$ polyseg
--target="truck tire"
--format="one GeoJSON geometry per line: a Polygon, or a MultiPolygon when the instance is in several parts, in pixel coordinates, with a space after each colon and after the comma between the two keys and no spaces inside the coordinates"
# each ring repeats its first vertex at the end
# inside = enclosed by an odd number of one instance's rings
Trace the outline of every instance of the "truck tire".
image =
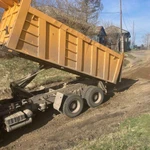
{"type": "Polygon", "coordinates": [[[88,106],[93,108],[98,106],[103,103],[104,97],[104,93],[102,89],[95,86],[91,86],[93,87],[88,88],[87,92],[85,92],[85,98],[87,102],[88,106]]]}
{"type": "Polygon", "coordinates": [[[83,100],[80,96],[72,94],[70,95],[68,95],[68,96],[64,102],[63,107],[63,114],[64,114],[69,117],[72,118],[76,117],[77,116],[82,112],[83,108],[83,104],[84,104],[83,100]]]}
{"type": "Polygon", "coordinates": [[[85,99],[86,99],[86,96],[88,92],[91,88],[96,87],[92,85],[93,86],[87,86],[83,92],[82,94],[82,98],[85,99]]]}

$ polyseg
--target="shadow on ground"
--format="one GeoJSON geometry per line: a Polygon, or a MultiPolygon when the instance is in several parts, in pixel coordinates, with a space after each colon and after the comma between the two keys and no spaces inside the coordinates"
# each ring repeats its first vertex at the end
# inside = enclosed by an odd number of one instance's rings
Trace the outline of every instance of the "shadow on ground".
{"type": "MultiPolygon", "coordinates": [[[[46,112],[42,113],[41,112],[36,115],[33,120],[33,123],[25,127],[19,129],[15,131],[8,133],[3,133],[3,140],[0,144],[0,148],[2,146],[6,146],[12,142],[13,142],[20,138],[22,135],[27,134],[34,131],[35,130],[40,128],[47,124],[50,121],[54,118],[54,115],[58,115],[59,113],[58,111],[54,110],[52,104],[49,109],[46,112]]],[[[122,92],[129,89],[131,87],[139,80],[135,80],[123,78],[121,83],[116,84],[115,86],[111,84],[106,85],[108,86],[108,93],[105,97],[105,99],[104,103],[105,103],[113,97],[115,92],[122,92]]],[[[88,111],[89,108],[86,103],[83,112],[83,116],[85,112],[88,111]]]]}
{"type": "Polygon", "coordinates": [[[54,118],[54,115],[58,115],[59,113],[59,112],[53,109],[52,104],[49,109],[45,112],[44,113],[40,112],[33,118],[33,123],[29,125],[16,130],[9,133],[4,132],[2,136],[2,142],[0,143],[0,147],[2,146],[6,146],[12,142],[13,142],[20,138],[22,135],[27,134],[34,131],[35,130],[40,128],[44,126],[45,125],[54,118]]]}
{"type": "Polygon", "coordinates": [[[107,85],[108,94],[111,93],[118,92],[122,92],[129,89],[131,87],[137,82],[138,82],[138,80],[128,79],[126,78],[122,78],[121,82],[117,83],[116,85],[110,84],[107,85]]]}

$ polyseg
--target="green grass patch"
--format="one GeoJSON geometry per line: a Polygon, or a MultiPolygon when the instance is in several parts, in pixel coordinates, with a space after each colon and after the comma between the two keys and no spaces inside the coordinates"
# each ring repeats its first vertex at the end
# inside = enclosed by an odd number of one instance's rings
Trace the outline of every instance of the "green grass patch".
{"type": "Polygon", "coordinates": [[[134,56],[128,52],[127,52],[125,56],[125,58],[135,59],[137,57],[134,56]]]}
{"type": "Polygon", "coordinates": [[[121,124],[117,132],[115,133],[111,133],[108,135],[95,140],[90,142],[86,141],[83,142],[73,149],[75,150],[80,149],[80,150],[84,149],[89,150],[150,150],[150,114],[144,114],[140,116],[139,117],[127,119],[125,122],[121,123],[121,124]]]}
{"type": "MultiPolygon", "coordinates": [[[[39,65],[36,63],[19,57],[16,57],[8,59],[2,58],[0,60],[0,90],[9,88],[10,82],[18,80],[23,78],[30,74],[38,69],[39,65]]],[[[75,78],[75,75],[73,75],[69,73],[59,70],[55,69],[51,68],[53,69],[49,69],[45,70],[39,74],[37,76],[32,82],[33,86],[34,87],[49,83],[59,81],[63,81],[67,80],[71,78],[75,78]]]]}
{"type": "Polygon", "coordinates": [[[125,67],[131,62],[129,60],[125,59],[124,58],[123,65],[125,67]]]}

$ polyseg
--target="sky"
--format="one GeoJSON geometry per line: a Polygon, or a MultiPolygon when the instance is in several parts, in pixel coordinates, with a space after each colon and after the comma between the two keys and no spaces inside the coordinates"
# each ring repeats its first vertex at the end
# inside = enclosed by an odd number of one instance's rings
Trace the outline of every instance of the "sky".
{"type": "MultiPolygon", "coordinates": [[[[130,32],[132,36],[133,30],[133,23],[134,21],[135,31],[134,29],[135,35],[135,44],[140,45],[144,43],[144,35],[150,33],[150,0],[122,0],[123,18],[123,29],[124,29],[130,32]]],[[[115,25],[119,27],[120,25],[120,13],[119,15],[120,7],[120,0],[101,0],[103,4],[103,8],[104,7],[100,15],[99,21],[99,25],[101,25],[101,22],[103,22],[107,21],[111,22],[115,25]]],[[[132,41],[132,37],[131,38],[132,41]]]]}
{"type": "MultiPolygon", "coordinates": [[[[133,21],[134,23],[135,43],[135,44],[139,46],[142,44],[144,44],[144,37],[146,34],[150,34],[150,20],[149,22],[150,16],[150,0],[122,0],[123,18],[122,23],[123,21],[123,29],[124,29],[130,32],[131,36],[131,40],[132,42],[133,26],[133,21]]],[[[120,0],[101,0],[104,8],[103,9],[101,13],[100,11],[99,23],[98,25],[102,26],[104,22],[110,22],[115,25],[119,27],[120,27],[120,13],[119,15],[120,9],[120,0]]],[[[43,0],[37,0],[40,2],[43,0]]],[[[73,0],[69,0],[71,1],[73,0]]]]}

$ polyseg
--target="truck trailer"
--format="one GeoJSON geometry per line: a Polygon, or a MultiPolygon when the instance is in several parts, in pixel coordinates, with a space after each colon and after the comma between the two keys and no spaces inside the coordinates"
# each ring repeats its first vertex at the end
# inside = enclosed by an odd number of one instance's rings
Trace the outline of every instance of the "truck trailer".
{"type": "Polygon", "coordinates": [[[18,53],[18,56],[39,63],[39,69],[28,77],[10,83],[13,98],[9,100],[0,101],[0,129],[9,132],[26,125],[32,123],[33,117],[38,111],[44,112],[52,104],[53,108],[71,118],[78,116],[83,110],[85,102],[92,108],[96,107],[103,103],[105,95],[107,94],[107,90],[106,83],[110,83],[115,84],[120,81],[124,55],[123,53],[118,53],[104,46],[97,42],[92,40],[81,33],[73,29],[51,17],[36,9],[31,6],[31,0],[0,0],[0,7],[4,9],[4,13],[1,20],[0,27],[0,44],[1,50],[18,53]],[[24,88],[36,77],[38,73],[47,68],[56,68],[77,75],[76,80],[69,82],[64,86],[64,85],[57,87],[52,87],[39,93],[28,91],[24,88]]]}

